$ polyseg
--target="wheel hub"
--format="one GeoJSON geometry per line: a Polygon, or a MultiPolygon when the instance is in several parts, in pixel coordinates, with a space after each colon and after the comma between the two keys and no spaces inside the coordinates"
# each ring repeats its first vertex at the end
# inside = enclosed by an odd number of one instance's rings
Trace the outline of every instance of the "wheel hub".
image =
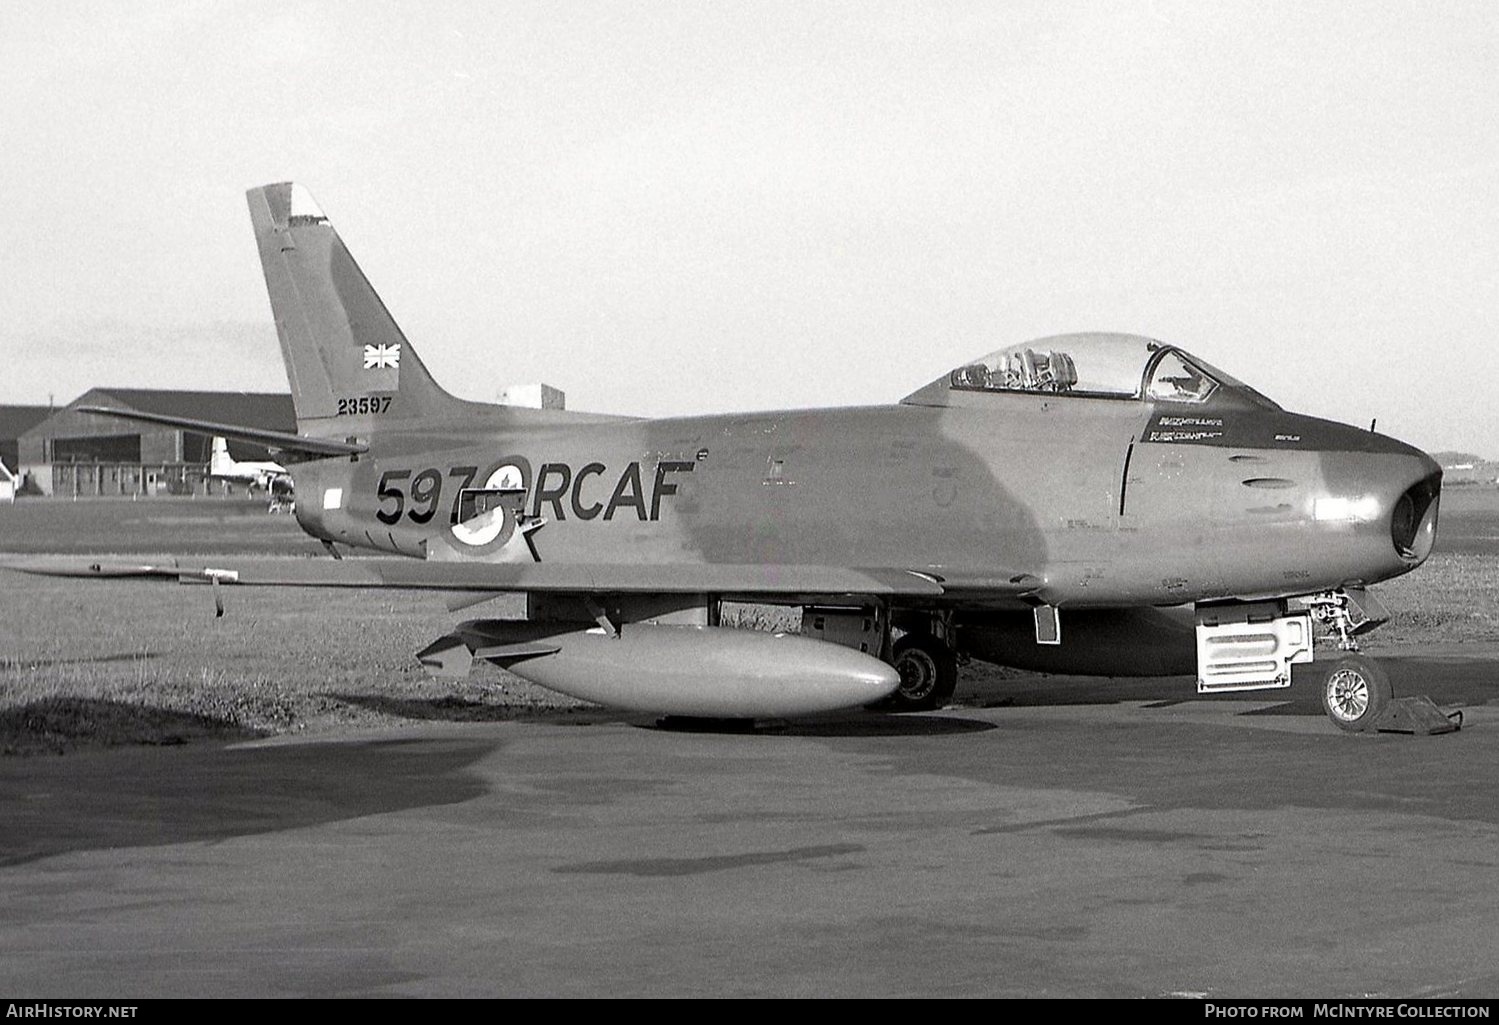
{"type": "Polygon", "coordinates": [[[1361,673],[1351,669],[1340,669],[1333,673],[1327,681],[1328,706],[1333,713],[1346,721],[1355,721],[1368,710],[1370,698],[1368,682],[1361,673]]]}
{"type": "Polygon", "coordinates": [[[926,696],[936,684],[938,674],[936,665],[924,652],[913,650],[905,653],[900,660],[897,668],[900,678],[900,692],[909,699],[918,700],[926,696]]]}

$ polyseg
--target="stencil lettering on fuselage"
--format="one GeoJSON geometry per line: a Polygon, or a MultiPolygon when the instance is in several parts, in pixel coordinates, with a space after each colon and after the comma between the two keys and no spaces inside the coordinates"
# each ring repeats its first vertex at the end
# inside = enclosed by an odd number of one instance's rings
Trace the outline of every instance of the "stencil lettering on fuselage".
{"type": "Polygon", "coordinates": [[[530,504],[531,516],[545,516],[554,521],[566,521],[569,510],[574,518],[583,521],[598,519],[606,521],[633,516],[638,522],[660,521],[663,499],[678,493],[678,484],[673,475],[693,472],[694,462],[663,460],[657,463],[650,484],[646,485],[640,460],[629,462],[616,476],[604,463],[590,462],[575,470],[570,464],[562,462],[544,463],[538,473],[530,504]]]}

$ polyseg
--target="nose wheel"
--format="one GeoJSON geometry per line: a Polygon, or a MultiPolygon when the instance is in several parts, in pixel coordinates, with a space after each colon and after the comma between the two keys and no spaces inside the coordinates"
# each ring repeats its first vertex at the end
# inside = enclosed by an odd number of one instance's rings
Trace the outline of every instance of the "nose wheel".
{"type": "Polygon", "coordinates": [[[1377,662],[1363,655],[1350,654],[1329,663],[1320,676],[1320,693],[1324,712],[1337,727],[1348,732],[1362,732],[1370,729],[1392,700],[1392,688],[1388,674],[1377,662]]]}

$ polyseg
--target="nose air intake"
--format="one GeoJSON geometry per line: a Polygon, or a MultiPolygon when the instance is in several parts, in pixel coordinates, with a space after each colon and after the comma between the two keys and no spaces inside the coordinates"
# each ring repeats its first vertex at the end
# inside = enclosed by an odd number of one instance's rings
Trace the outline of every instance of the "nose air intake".
{"type": "Polygon", "coordinates": [[[1402,494],[1393,507],[1391,518],[1391,538],[1397,554],[1403,559],[1413,563],[1420,563],[1430,554],[1436,539],[1441,473],[1437,471],[1418,482],[1402,494]]]}

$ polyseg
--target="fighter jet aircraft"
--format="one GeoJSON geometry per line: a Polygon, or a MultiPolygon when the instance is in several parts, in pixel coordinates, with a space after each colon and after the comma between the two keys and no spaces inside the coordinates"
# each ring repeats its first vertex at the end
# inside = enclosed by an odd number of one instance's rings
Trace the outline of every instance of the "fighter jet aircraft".
{"type": "Polygon", "coordinates": [[[1354,653],[1357,635],[1388,618],[1367,588],[1419,566],[1435,543],[1441,470],[1425,453],[1373,431],[1293,413],[1176,345],[1127,334],[1067,334],[1008,346],[958,367],[891,406],[647,419],[490,405],[457,399],[437,385],[307,190],[286,182],[249,191],[249,206],[298,419],[295,435],[105,409],[99,410],[267,444],[295,462],[300,525],[328,545],[376,550],[383,558],[89,567],[81,575],[154,575],[219,584],[409,588],[451,592],[454,611],[511,591],[527,595],[524,619],[470,618],[417,655],[437,673],[464,674],[476,658],[568,695],[623,708],[684,716],[774,718],[883,701],[894,710],[932,709],[951,698],[960,656],[1045,671],[1116,676],[1195,673],[1201,693],[1290,686],[1293,665],[1313,659],[1314,620],[1344,649],[1316,677],[1328,715],[1342,729],[1367,729],[1390,699],[1390,680],[1375,662],[1354,653]],[[738,599],[801,608],[799,635],[739,631],[720,625],[721,604],[738,599]]]}

